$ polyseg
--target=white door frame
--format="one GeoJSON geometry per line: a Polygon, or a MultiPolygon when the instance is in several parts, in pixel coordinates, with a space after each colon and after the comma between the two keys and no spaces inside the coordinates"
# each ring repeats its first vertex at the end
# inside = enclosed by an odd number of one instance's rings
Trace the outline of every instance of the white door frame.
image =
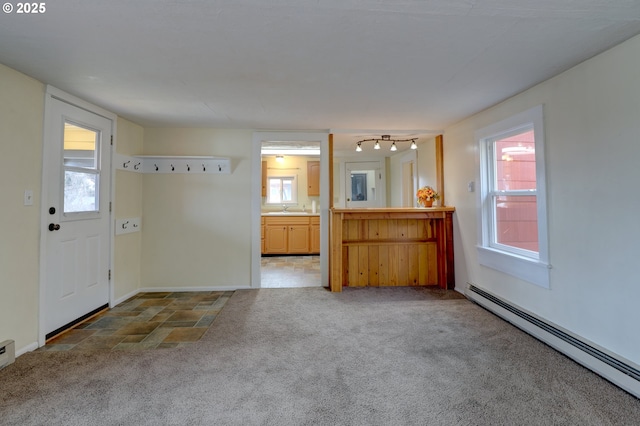
{"type": "Polygon", "coordinates": [[[320,202],[319,209],[321,225],[320,234],[320,257],[321,285],[328,288],[329,282],[328,260],[329,256],[329,241],[328,237],[329,223],[329,147],[328,139],[329,132],[254,132],[253,137],[251,163],[252,172],[251,189],[251,288],[261,288],[261,228],[260,224],[261,212],[261,184],[262,180],[261,165],[261,146],[263,141],[279,141],[320,142],[320,202]]]}
{"type": "Polygon", "coordinates": [[[402,207],[416,207],[416,200],[415,193],[418,189],[418,176],[417,153],[414,149],[410,151],[405,153],[400,157],[400,168],[402,187],[402,196],[400,201],[402,207]],[[408,206],[404,205],[404,197],[406,192],[405,183],[404,167],[408,163],[412,164],[412,170],[411,180],[413,188],[411,194],[409,194],[409,199],[413,201],[408,204],[408,206]]]}
{"type": "MultiPolygon", "coordinates": [[[[111,171],[111,180],[109,184],[109,200],[112,206],[111,211],[114,211],[113,200],[114,200],[115,176],[112,159],[115,147],[117,120],[117,115],[51,86],[47,85],[45,95],[43,139],[43,150],[45,145],[52,118],[52,101],[55,99],[72,105],[108,119],[111,121],[113,140],[108,161],[108,166],[111,171]]],[[[47,232],[45,232],[49,219],[47,203],[41,201],[40,224],[40,250],[39,273],[39,309],[38,332],[38,347],[44,346],[46,341],[46,328],[44,311],[45,306],[47,243],[46,245],[47,232]]],[[[43,172],[48,169],[47,160],[43,155],[41,193],[41,200],[49,200],[49,189],[46,180],[47,174],[43,172]]],[[[114,236],[112,230],[112,222],[110,213],[109,240],[109,266],[113,276],[113,264],[114,236]]],[[[114,293],[113,280],[109,280],[109,305],[113,308],[114,293]]]]}

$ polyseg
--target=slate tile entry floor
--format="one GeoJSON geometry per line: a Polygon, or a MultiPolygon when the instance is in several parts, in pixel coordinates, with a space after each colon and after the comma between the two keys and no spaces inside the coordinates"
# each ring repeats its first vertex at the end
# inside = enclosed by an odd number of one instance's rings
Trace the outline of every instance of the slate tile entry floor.
{"type": "Polygon", "coordinates": [[[39,350],[52,351],[114,350],[133,350],[163,348],[169,348],[188,345],[199,340],[213,322],[216,316],[234,291],[207,291],[205,292],[163,292],[141,293],[104,312],[51,340],[39,350]]]}

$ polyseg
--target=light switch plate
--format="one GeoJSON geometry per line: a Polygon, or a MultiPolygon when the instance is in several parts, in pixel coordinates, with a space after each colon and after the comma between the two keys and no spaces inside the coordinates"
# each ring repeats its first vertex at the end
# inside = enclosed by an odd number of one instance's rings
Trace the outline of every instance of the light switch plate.
{"type": "Polygon", "coordinates": [[[31,190],[25,190],[24,193],[24,204],[25,206],[29,206],[33,205],[33,191],[31,190]]]}

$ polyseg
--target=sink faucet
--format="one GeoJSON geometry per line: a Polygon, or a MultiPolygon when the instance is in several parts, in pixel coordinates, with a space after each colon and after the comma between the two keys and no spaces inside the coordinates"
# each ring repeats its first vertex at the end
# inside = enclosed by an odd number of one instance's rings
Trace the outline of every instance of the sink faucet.
{"type": "Polygon", "coordinates": [[[286,212],[289,207],[289,206],[283,204],[282,206],[283,208],[283,212],[286,212]]]}

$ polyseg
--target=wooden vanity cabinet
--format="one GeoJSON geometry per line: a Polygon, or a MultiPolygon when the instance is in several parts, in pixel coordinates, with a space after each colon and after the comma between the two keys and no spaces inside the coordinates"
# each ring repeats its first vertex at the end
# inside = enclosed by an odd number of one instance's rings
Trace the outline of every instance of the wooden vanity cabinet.
{"type": "Polygon", "coordinates": [[[302,254],[319,253],[319,241],[320,233],[318,216],[295,216],[273,217],[261,217],[264,222],[264,238],[262,254],[302,254]]]}

